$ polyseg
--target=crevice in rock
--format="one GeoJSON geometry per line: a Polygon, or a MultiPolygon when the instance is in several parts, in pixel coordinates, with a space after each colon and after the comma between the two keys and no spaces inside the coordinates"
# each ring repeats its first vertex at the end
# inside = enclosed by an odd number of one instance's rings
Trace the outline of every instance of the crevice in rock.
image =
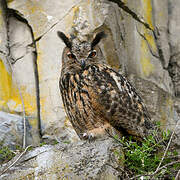
{"type": "Polygon", "coordinates": [[[142,24],[148,29],[152,31],[153,31],[153,30],[148,23],[144,21],[144,20],[141,16],[137,14],[133,11],[130,9],[129,8],[129,7],[125,5],[125,3],[120,0],[108,0],[115,3],[122,9],[127,13],[133,17],[133,19],[134,19],[142,24]]]}
{"type": "MultiPolygon", "coordinates": [[[[67,12],[62,18],[58,19],[59,20],[52,25],[51,26],[51,27],[47,29],[44,33],[35,39],[34,42],[35,43],[39,41],[49,32],[59,23],[70,13],[72,9],[78,5],[81,1],[80,1],[77,3],[68,10],[67,12]]],[[[30,46],[32,45],[31,43],[30,46]]]]}
{"type": "Polygon", "coordinates": [[[157,53],[153,52],[153,51],[150,44],[144,35],[139,32],[137,28],[137,30],[138,34],[145,40],[152,55],[160,60],[164,69],[166,69],[165,66],[165,61],[162,50],[160,41],[158,37],[160,35],[159,32],[158,28],[156,26],[154,31],[147,22],[145,22],[143,18],[139,15],[133,11],[127,6],[126,7],[125,3],[120,0],[108,0],[115,3],[122,9],[127,13],[134,19],[145,26],[148,29],[152,32],[154,39],[156,43],[157,51],[158,51],[157,53]]]}
{"type": "Polygon", "coordinates": [[[171,21],[174,21],[172,13],[173,13],[173,6],[174,4],[170,1],[168,1],[168,28],[169,40],[170,54],[169,63],[167,69],[172,80],[172,81],[174,88],[174,92],[175,97],[176,97],[180,98],[180,62],[179,64],[180,58],[180,53],[179,48],[173,45],[170,36],[172,35],[170,31],[170,25],[171,21]]]}
{"type": "MultiPolygon", "coordinates": [[[[154,0],[151,1],[152,11],[151,13],[153,26],[154,27],[153,32],[154,40],[156,47],[157,50],[156,50],[159,57],[160,58],[158,58],[160,62],[163,69],[167,71],[167,67],[168,61],[167,63],[169,49],[168,48],[168,44],[166,44],[168,40],[167,39],[168,34],[167,23],[166,25],[167,21],[162,19],[161,20],[162,16],[157,17],[157,15],[158,11],[162,11],[157,8],[159,8],[156,1],[154,0]]],[[[163,16],[166,16],[166,9],[165,11],[163,16]]],[[[163,3],[166,4],[166,2],[163,3]]]]}
{"type": "Polygon", "coordinates": [[[153,56],[158,59],[160,58],[158,54],[155,52],[153,50],[150,44],[145,36],[144,34],[143,36],[142,32],[141,34],[137,27],[136,25],[136,28],[138,33],[146,42],[149,50],[152,55],[153,56]]]}
{"type": "Polygon", "coordinates": [[[11,25],[9,21],[11,17],[15,18],[16,20],[21,22],[25,24],[29,29],[31,34],[32,41],[33,43],[29,45],[27,45],[27,48],[31,47],[32,51],[30,51],[34,54],[33,58],[33,62],[35,78],[36,95],[37,113],[38,125],[38,129],[40,137],[42,136],[41,129],[41,125],[40,104],[40,93],[39,82],[39,78],[37,62],[37,50],[36,45],[32,28],[29,24],[27,20],[24,18],[22,16],[19,12],[13,9],[11,9],[7,8],[7,36],[8,42],[7,46],[8,52],[7,58],[10,60],[7,60],[11,63],[10,67],[11,66],[18,60],[22,59],[26,54],[26,53],[15,60],[13,56],[12,55],[11,48],[13,47],[10,45],[10,41],[11,41],[9,36],[10,32],[9,33],[10,27],[11,25]]]}
{"type": "Polygon", "coordinates": [[[154,38],[158,53],[158,56],[163,68],[163,69],[167,70],[167,67],[165,67],[165,60],[162,49],[161,40],[159,39],[160,33],[158,27],[155,27],[155,30],[153,32],[154,38]]]}
{"type": "Polygon", "coordinates": [[[115,3],[122,9],[127,13],[134,19],[142,24],[153,33],[153,36],[156,44],[157,50],[157,54],[155,51],[154,53],[150,44],[144,35],[139,32],[137,28],[137,30],[138,34],[145,40],[148,46],[149,50],[152,55],[153,56],[161,61],[163,69],[167,70],[167,67],[165,67],[165,59],[163,54],[161,42],[159,38],[160,34],[158,27],[155,27],[154,31],[147,22],[145,22],[143,18],[139,15],[133,11],[127,6],[126,7],[125,3],[120,0],[108,0],[115,3]]]}
{"type": "Polygon", "coordinates": [[[175,53],[177,54],[172,54],[170,57],[170,59],[167,70],[168,70],[170,76],[172,80],[174,87],[175,95],[176,97],[180,97],[180,88],[179,90],[180,84],[180,65],[178,64],[178,60],[180,57],[180,52],[175,53]]]}
{"type": "Polygon", "coordinates": [[[0,52],[1,54],[6,56],[7,55],[4,51],[0,50],[0,52]]]}
{"type": "MultiPolygon", "coordinates": [[[[146,29],[151,30],[147,33],[152,33],[152,37],[154,38],[155,46],[156,44],[156,49],[154,50],[151,45],[147,38],[146,38],[145,34],[142,34],[138,29],[136,25],[136,29],[141,38],[145,41],[152,56],[156,58],[161,63],[161,67],[166,71],[169,72],[170,77],[174,86],[175,92],[175,96],[178,96],[177,86],[180,87],[180,67],[179,68],[178,63],[174,64],[175,63],[170,63],[168,67],[167,61],[164,52],[164,46],[162,40],[162,34],[161,29],[154,24],[152,28],[140,15],[129,8],[125,3],[120,0],[108,0],[115,3],[123,10],[127,13],[137,22],[141,23],[146,29]],[[179,75],[177,78],[177,71],[178,71],[179,73],[179,75]],[[173,67],[174,68],[172,71],[172,65],[173,67]],[[176,73],[176,77],[174,73],[176,72],[176,73]],[[174,69],[176,69],[175,71],[174,69]],[[178,70],[176,70],[179,69],[179,71],[178,70]]],[[[169,33],[169,29],[167,29],[167,34],[169,33]]],[[[179,96],[180,94],[180,89],[179,91],[179,96]]]]}

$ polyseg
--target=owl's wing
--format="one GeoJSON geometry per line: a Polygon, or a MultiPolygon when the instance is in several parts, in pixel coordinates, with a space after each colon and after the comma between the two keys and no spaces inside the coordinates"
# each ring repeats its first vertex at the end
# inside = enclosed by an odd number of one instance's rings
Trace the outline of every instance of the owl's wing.
{"type": "Polygon", "coordinates": [[[143,137],[146,133],[146,132],[152,125],[150,121],[150,118],[147,111],[145,106],[140,96],[137,94],[135,89],[126,78],[106,65],[99,66],[92,66],[89,70],[91,75],[89,76],[93,85],[89,89],[92,98],[91,103],[94,110],[102,116],[102,118],[107,119],[112,126],[119,130],[124,130],[130,134],[143,137]]]}

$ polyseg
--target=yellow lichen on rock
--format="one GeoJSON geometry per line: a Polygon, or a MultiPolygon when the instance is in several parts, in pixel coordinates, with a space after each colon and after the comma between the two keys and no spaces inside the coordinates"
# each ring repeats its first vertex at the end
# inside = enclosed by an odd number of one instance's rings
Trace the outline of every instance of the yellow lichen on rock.
{"type": "MultiPolygon", "coordinates": [[[[152,62],[151,61],[150,52],[149,54],[149,49],[148,45],[149,44],[149,45],[154,52],[156,49],[156,47],[153,35],[152,36],[152,32],[145,27],[142,27],[142,33],[145,37],[146,39],[145,41],[143,38],[141,41],[141,60],[140,60],[142,68],[142,73],[144,77],[144,74],[147,78],[149,76],[154,72],[155,68],[152,62]],[[146,40],[148,41],[146,43],[146,40]]],[[[152,9],[151,0],[144,0],[142,1],[143,5],[143,12],[145,20],[145,22],[147,22],[151,28],[152,29],[153,29],[152,18],[152,9]]]]}
{"type": "Polygon", "coordinates": [[[8,103],[11,99],[14,103],[15,108],[17,106],[22,103],[21,102],[20,97],[17,90],[15,89],[14,88],[12,83],[12,79],[11,75],[7,72],[3,63],[1,59],[0,62],[0,108],[1,110],[4,109],[7,111],[9,109],[8,107],[8,103]]]}
{"type": "MultiPolygon", "coordinates": [[[[0,110],[4,110],[13,113],[20,113],[23,111],[22,108],[22,99],[21,99],[19,91],[16,84],[14,83],[13,82],[11,74],[7,72],[7,71],[1,59],[0,61],[0,110]]],[[[27,115],[31,115],[35,113],[36,111],[36,98],[26,92],[26,87],[20,87],[25,107],[25,110],[27,115]]]]}
{"type": "Polygon", "coordinates": [[[148,48],[146,43],[143,39],[141,42],[141,63],[143,76],[144,74],[147,78],[154,70],[154,65],[151,63],[150,58],[148,54],[148,48]]]}
{"type": "Polygon", "coordinates": [[[153,29],[152,18],[152,7],[151,0],[143,0],[143,3],[144,15],[146,22],[150,25],[151,29],[153,29]]]}
{"type": "Polygon", "coordinates": [[[10,3],[14,1],[15,0],[7,0],[7,3],[10,3]]]}
{"type": "MultiPolygon", "coordinates": [[[[0,27],[2,24],[2,17],[0,17],[0,23],[0,27]]],[[[2,10],[0,8],[0,16],[2,15],[2,10]]]]}

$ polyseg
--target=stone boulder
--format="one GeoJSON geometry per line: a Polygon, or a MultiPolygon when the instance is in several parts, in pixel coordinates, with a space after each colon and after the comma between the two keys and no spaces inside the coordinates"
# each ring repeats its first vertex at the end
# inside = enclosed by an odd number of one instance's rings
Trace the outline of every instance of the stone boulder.
{"type": "MultiPolygon", "coordinates": [[[[23,138],[23,119],[21,116],[8,113],[7,113],[0,111],[0,124],[1,122],[0,129],[0,142],[2,142],[4,146],[7,146],[11,149],[16,149],[16,146],[22,146],[23,138]]],[[[27,122],[26,126],[27,130],[27,134],[26,135],[28,144],[33,144],[31,134],[28,134],[31,132],[31,128],[29,124],[27,122]]]]}
{"type": "MultiPolygon", "coordinates": [[[[120,145],[111,138],[106,138],[104,139],[100,139],[96,141],[92,142],[79,141],[78,143],[68,144],[62,142],[54,146],[46,145],[34,149],[28,152],[22,158],[18,163],[7,171],[7,172],[0,176],[0,180],[30,179],[74,179],[88,179],[107,180],[111,179],[118,180],[122,173],[117,169],[123,169],[123,165],[121,161],[120,156],[121,155],[123,156],[120,145]]],[[[4,164],[3,167],[0,167],[0,172],[4,170],[8,164],[4,164]]],[[[11,163],[15,160],[13,160],[9,163],[11,163]]]]}

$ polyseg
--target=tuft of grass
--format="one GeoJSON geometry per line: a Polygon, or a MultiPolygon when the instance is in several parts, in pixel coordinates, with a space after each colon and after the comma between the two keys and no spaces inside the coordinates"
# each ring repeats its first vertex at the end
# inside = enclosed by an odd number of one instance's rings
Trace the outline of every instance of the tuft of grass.
{"type": "MultiPolygon", "coordinates": [[[[120,139],[117,137],[113,137],[123,146],[124,156],[124,164],[125,168],[128,173],[128,177],[131,176],[152,174],[155,172],[162,158],[166,147],[171,135],[171,131],[163,131],[160,133],[156,131],[158,130],[154,130],[151,135],[150,135],[141,142],[136,141],[131,137],[123,137],[120,139]]],[[[178,163],[171,166],[167,166],[157,173],[154,177],[159,178],[164,178],[167,176],[173,178],[173,174],[177,173],[178,169],[180,169],[180,163],[178,163]]],[[[164,160],[163,161],[161,166],[165,166],[165,165],[174,161],[178,160],[178,154],[176,150],[175,151],[173,147],[170,147],[164,160]]]]}
{"type": "Polygon", "coordinates": [[[47,143],[43,141],[44,142],[42,142],[38,145],[41,147],[45,145],[47,145],[47,143]]]}
{"type": "Polygon", "coordinates": [[[54,139],[50,141],[43,141],[38,145],[41,147],[45,145],[51,144],[49,145],[54,145],[58,144],[58,141],[54,139]]]}
{"type": "Polygon", "coordinates": [[[7,146],[2,145],[5,143],[1,142],[0,143],[0,164],[7,162],[12,159],[15,155],[15,153],[7,146]]]}

